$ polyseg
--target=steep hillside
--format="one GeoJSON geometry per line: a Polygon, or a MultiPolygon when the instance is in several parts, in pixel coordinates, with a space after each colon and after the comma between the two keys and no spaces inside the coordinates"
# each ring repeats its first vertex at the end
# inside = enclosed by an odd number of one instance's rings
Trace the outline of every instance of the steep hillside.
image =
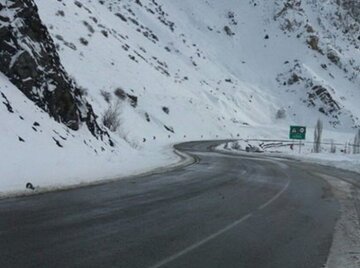
{"type": "Polygon", "coordinates": [[[179,134],[190,134],[196,125],[196,132],[201,129],[204,135],[216,132],[232,133],[242,125],[272,124],[283,123],[275,118],[279,110],[284,110],[287,117],[286,122],[308,123],[309,118],[322,117],[331,124],[340,128],[357,126],[359,111],[356,101],[359,96],[359,41],[357,36],[359,25],[348,12],[349,5],[339,6],[336,1],[274,1],[270,2],[248,1],[228,1],[224,4],[217,1],[60,1],[50,4],[44,1],[37,1],[42,19],[48,26],[56,42],[65,67],[82,87],[86,88],[96,104],[95,108],[100,115],[108,105],[100,95],[109,92],[116,102],[114,91],[119,88],[138,97],[138,106],[131,109],[124,103],[123,126],[131,135],[142,136],[134,126],[141,125],[141,130],[151,131],[155,128],[162,129],[165,135],[167,127],[179,134]],[[169,114],[162,112],[162,107],[169,107],[169,114]]]}
{"type": "Polygon", "coordinates": [[[173,155],[171,149],[164,150],[164,146],[149,147],[143,151],[136,150],[120,138],[113,137],[115,147],[110,146],[107,142],[95,137],[84,127],[77,131],[71,130],[63,124],[55,122],[49,115],[31,101],[8,80],[4,75],[0,74],[0,129],[1,133],[0,144],[0,199],[3,195],[25,189],[26,182],[30,182],[41,190],[49,190],[70,185],[76,185],[99,180],[111,179],[147,171],[157,166],[161,166],[178,161],[177,156],[173,155]]]}
{"type": "Polygon", "coordinates": [[[26,96],[44,110],[57,121],[63,123],[70,128],[75,130],[79,129],[81,122],[85,122],[93,135],[102,138],[105,133],[98,125],[91,106],[82,97],[82,92],[68,77],[61,64],[53,42],[46,28],[42,23],[38,15],[37,8],[32,0],[19,1],[15,0],[6,1],[6,6],[0,5],[0,14],[1,18],[0,27],[0,71],[4,73],[26,96]]]}
{"type": "MultiPolygon", "coordinates": [[[[7,147],[9,151],[21,151],[19,135],[32,148],[47,147],[49,141],[57,152],[33,151],[46,157],[50,155],[73,168],[68,170],[67,175],[78,174],[78,178],[86,177],[84,172],[74,171],[76,165],[71,161],[84,157],[88,163],[98,163],[88,170],[103,168],[91,177],[109,174],[114,175],[131,162],[156,153],[159,144],[168,144],[187,139],[207,139],[241,137],[287,137],[288,124],[314,125],[318,117],[325,122],[326,128],[343,132],[359,126],[360,107],[357,102],[360,98],[360,37],[359,6],[357,1],[276,0],[272,1],[202,0],[195,1],[137,0],[69,0],[47,1],[42,0],[8,1],[0,0],[0,49],[2,64],[0,69],[7,77],[2,77],[3,119],[7,121],[14,144],[7,147]],[[39,110],[29,101],[27,123],[18,124],[19,119],[9,110],[21,110],[25,96],[57,120],[64,123],[73,130],[58,124],[47,118],[41,125],[46,125],[47,140],[39,143],[33,141],[32,124],[38,121],[39,110]],[[14,68],[21,71],[24,62],[41,67],[29,76],[14,75],[14,68]],[[70,99],[73,105],[64,107],[61,101],[70,99]],[[34,24],[40,30],[38,34],[32,31],[34,24]],[[26,95],[15,93],[15,86],[26,95]],[[61,130],[60,138],[52,136],[61,130]],[[20,124],[28,124],[29,128],[22,128],[20,124]],[[95,154],[88,154],[89,147],[95,154]],[[36,15],[27,16],[30,11],[36,15]],[[115,118],[109,121],[109,114],[115,118]],[[17,13],[20,19],[15,19],[17,13]]],[[[8,167],[7,171],[14,180],[18,177],[8,167]]],[[[20,160],[15,157],[7,160],[15,164],[20,160]]],[[[60,168],[53,163],[47,164],[55,170],[60,168]]],[[[30,154],[21,162],[30,161],[30,154]]]]}

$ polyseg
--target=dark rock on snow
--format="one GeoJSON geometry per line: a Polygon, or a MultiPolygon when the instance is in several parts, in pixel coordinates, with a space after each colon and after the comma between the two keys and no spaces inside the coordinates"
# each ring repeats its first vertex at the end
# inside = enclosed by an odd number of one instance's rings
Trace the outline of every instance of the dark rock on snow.
{"type": "Polygon", "coordinates": [[[63,123],[70,128],[77,131],[83,121],[87,126],[93,135],[100,138],[109,137],[108,133],[100,128],[96,120],[96,116],[91,106],[82,95],[81,91],[69,77],[62,66],[53,41],[47,29],[42,23],[38,14],[38,10],[33,0],[9,0],[4,3],[0,4],[0,71],[6,75],[14,85],[18,87],[25,95],[57,121],[63,123]]]}

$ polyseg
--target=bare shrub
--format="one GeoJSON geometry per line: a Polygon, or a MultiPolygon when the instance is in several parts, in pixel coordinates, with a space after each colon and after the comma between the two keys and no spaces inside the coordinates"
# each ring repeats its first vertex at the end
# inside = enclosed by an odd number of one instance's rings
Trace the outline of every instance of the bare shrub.
{"type": "Polygon", "coordinates": [[[74,2],[74,3],[77,7],[81,8],[83,5],[81,2],[77,1],[74,2]]]}
{"type": "Polygon", "coordinates": [[[109,103],[110,103],[110,102],[112,98],[112,97],[110,93],[104,90],[101,90],[100,93],[103,97],[106,102],[109,103]]]}
{"type": "Polygon", "coordinates": [[[229,26],[224,26],[224,28],[223,28],[226,34],[230,36],[231,36],[235,35],[229,26]]]}
{"type": "Polygon", "coordinates": [[[95,33],[95,31],[93,27],[86,21],[83,21],[83,23],[88,30],[91,34],[95,33]]]}
{"type": "Polygon", "coordinates": [[[235,16],[234,12],[232,11],[228,11],[228,14],[227,15],[229,19],[233,19],[235,16]]]}
{"type": "Polygon", "coordinates": [[[283,108],[279,109],[276,113],[276,119],[285,119],[286,117],[286,110],[283,108]]]}
{"type": "Polygon", "coordinates": [[[82,36],[79,40],[81,41],[79,42],[85,46],[87,46],[89,42],[87,42],[89,41],[84,38],[82,36]]]}
{"type": "Polygon", "coordinates": [[[105,30],[101,30],[101,32],[107,39],[108,35],[108,32],[105,30]]]}
{"type": "Polygon", "coordinates": [[[136,108],[138,101],[138,97],[134,95],[127,94],[128,99],[129,97],[130,105],[135,108],[136,108]]]}
{"type": "Polygon", "coordinates": [[[162,109],[164,113],[169,114],[170,111],[168,107],[164,106],[163,105],[162,109]]]}
{"type": "Polygon", "coordinates": [[[65,16],[65,12],[62,10],[58,10],[56,14],[56,16],[60,16],[64,17],[65,16]]]}
{"type": "Polygon", "coordinates": [[[117,131],[121,124],[120,116],[121,114],[121,106],[119,101],[117,101],[114,105],[110,104],[108,108],[103,115],[102,120],[103,124],[111,131],[113,132],[117,131]]]}
{"type": "Polygon", "coordinates": [[[121,88],[120,87],[116,89],[115,89],[114,93],[116,97],[117,96],[119,99],[124,100],[125,100],[125,99],[127,96],[126,92],[121,88]]]}
{"type": "Polygon", "coordinates": [[[239,143],[238,142],[235,142],[231,143],[231,149],[236,150],[241,150],[241,147],[239,143]]]}

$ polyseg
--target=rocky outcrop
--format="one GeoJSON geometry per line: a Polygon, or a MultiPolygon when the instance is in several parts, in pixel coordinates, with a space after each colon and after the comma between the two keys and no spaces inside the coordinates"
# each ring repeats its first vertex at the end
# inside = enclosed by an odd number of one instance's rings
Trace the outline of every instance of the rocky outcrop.
{"type": "Polygon", "coordinates": [[[96,121],[96,117],[91,106],[83,97],[83,93],[69,77],[62,66],[53,41],[50,36],[47,29],[41,22],[36,5],[34,4],[33,0],[0,0],[0,71],[6,75],[14,85],[15,85],[31,100],[57,121],[63,123],[70,128],[74,130],[78,130],[83,121],[94,136],[102,138],[109,135],[100,128],[96,121]]]}
{"type": "Polygon", "coordinates": [[[358,22],[360,22],[360,2],[357,0],[341,0],[343,1],[337,0],[337,2],[338,4],[343,6],[346,10],[348,10],[350,15],[358,22]]]}
{"type": "Polygon", "coordinates": [[[318,99],[320,100],[322,104],[320,108],[318,110],[326,115],[331,115],[338,114],[341,109],[340,105],[334,100],[328,89],[323,86],[319,85],[317,85],[312,87],[311,92],[308,93],[308,99],[309,103],[313,106],[316,106],[316,100],[318,99]]]}

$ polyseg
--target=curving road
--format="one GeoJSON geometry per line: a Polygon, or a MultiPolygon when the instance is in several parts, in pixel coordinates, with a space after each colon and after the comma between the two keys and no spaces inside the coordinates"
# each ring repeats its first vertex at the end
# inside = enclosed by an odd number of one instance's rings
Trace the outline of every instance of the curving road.
{"type": "MultiPolygon", "coordinates": [[[[336,221],[339,216],[339,205],[327,183],[319,177],[318,173],[343,175],[343,171],[290,161],[268,158],[261,155],[250,155],[238,156],[213,152],[210,148],[220,142],[194,142],[178,145],[177,149],[192,155],[198,160],[195,164],[163,173],[118,181],[100,185],[27,197],[0,200],[0,267],[142,267],[146,268],[165,267],[207,267],[237,267],[293,267],[321,268],[325,264],[331,244],[336,221]]],[[[347,172],[346,177],[350,178],[354,175],[347,172]]]]}

